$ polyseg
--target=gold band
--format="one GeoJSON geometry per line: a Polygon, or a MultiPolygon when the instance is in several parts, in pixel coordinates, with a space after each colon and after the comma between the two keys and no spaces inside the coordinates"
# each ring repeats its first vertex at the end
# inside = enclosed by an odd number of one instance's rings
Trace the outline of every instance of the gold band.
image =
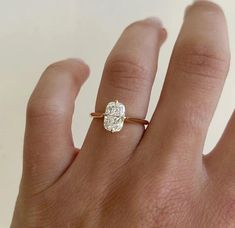
{"type": "MultiPolygon", "coordinates": [[[[144,125],[148,125],[149,123],[150,122],[144,119],[136,118],[129,117],[125,117],[125,122],[134,123],[142,124],[144,125]]],[[[90,115],[92,116],[90,117],[97,118],[102,118],[106,115],[104,113],[94,112],[93,111],[90,115]]]]}

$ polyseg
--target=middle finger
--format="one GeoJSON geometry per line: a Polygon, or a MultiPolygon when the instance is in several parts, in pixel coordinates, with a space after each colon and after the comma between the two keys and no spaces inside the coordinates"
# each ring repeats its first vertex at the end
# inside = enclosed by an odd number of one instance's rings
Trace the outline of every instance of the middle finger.
{"type": "MultiPolygon", "coordinates": [[[[170,157],[173,162],[180,160],[181,165],[183,156],[187,164],[192,161],[196,164],[201,163],[202,152],[208,128],[220,96],[229,67],[230,54],[226,21],[223,12],[219,6],[211,2],[205,1],[197,1],[186,10],[185,19],[174,49],[172,55],[166,78],[160,98],[159,102],[148,129],[142,142],[147,145],[148,143],[150,150],[154,153],[147,153],[155,156],[170,157]]],[[[146,157],[146,154],[141,155],[146,157]]],[[[152,161],[156,160],[151,158],[152,161]]]]}

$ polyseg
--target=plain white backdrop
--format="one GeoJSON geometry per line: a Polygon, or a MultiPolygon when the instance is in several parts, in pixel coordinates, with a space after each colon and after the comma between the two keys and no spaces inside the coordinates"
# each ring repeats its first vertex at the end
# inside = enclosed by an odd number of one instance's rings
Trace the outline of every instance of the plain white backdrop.
{"type": "MultiPolygon", "coordinates": [[[[95,100],[104,62],[109,52],[124,28],[130,23],[136,20],[151,16],[159,16],[168,31],[168,38],[161,51],[159,68],[153,89],[148,118],[154,110],[160,93],[172,48],[182,22],[185,7],[192,1],[182,0],[121,0],[117,1],[111,0],[96,1],[92,0],[25,0],[21,1],[11,0],[0,0],[0,227],[5,228],[9,227],[21,177],[22,165],[23,138],[25,121],[25,109],[28,98],[45,67],[52,62],[69,57],[82,57],[91,67],[91,76],[83,88],[77,101],[73,124],[74,140],[79,147],[84,139],[90,121],[89,114],[94,108],[95,100]]],[[[232,55],[231,68],[222,96],[210,128],[205,147],[205,153],[212,149],[221,135],[226,124],[235,106],[235,30],[234,26],[235,16],[234,0],[219,0],[215,2],[220,4],[224,10],[228,20],[232,55]]]]}

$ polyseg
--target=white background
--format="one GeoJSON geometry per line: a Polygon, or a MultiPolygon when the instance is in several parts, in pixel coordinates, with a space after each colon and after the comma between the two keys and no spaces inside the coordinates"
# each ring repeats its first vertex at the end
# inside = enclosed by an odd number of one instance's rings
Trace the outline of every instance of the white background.
{"type": "MultiPolygon", "coordinates": [[[[80,146],[90,122],[89,114],[94,108],[95,98],[105,59],[124,27],[133,21],[150,16],[159,16],[168,31],[168,39],[162,48],[158,73],[154,87],[148,117],[154,110],[164,78],[172,48],[183,19],[184,8],[192,2],[185,0],[114,0],[104,0],[100,1],[90,0],[24,0],[18,1],[14,0],[0,1],[0,228],[9,227],[13,209],[18,190],[22,167],[22,149],[25,120],[25,108],[27,100],[41,73],[49,63],[69,57],[82,57],[91,66],[91,74],[90,78],[82,90],[78,100],[73,122],[74,140],[80,146]]],[[[232,57],[231,68],[223,93],[209,132],[205,147],[205,153],[213,147],[220,136],[234,108],[235,102],[235,66],[234,62],[235,48],[235,30],[234,26],[235,12],[234,1],[230,0],[216,1],[223,7],[227,16],[229,26],[232,57]]]]}

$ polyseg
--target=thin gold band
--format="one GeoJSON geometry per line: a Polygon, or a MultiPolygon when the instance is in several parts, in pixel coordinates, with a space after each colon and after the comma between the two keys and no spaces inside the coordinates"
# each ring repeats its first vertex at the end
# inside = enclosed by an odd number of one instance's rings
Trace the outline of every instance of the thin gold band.
{"type": "MultiPolygon", "coordinates": [[[[125,122],[134,123],[142,124],[144,125],[148,125],[149,123],[149,121],[142,119],[139,118],[125,117],[125,122]]],[[[102,118],[106,115],[104,113],[94,112],[93,111],[90,115],[92,116],[90,117],[97,118],[102,118]]]]}

